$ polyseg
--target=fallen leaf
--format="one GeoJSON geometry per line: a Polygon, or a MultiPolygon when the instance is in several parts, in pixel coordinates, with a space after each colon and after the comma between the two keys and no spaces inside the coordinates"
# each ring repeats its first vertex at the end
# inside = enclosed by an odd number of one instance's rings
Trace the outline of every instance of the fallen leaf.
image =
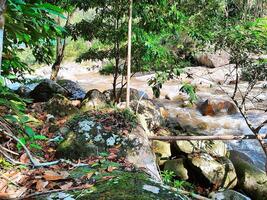
{"type": "Polygon", "coordinates": [[[3,188],[4,190],[7,186],[7,181],[3,179],[0,179],[0,193],[2,191],[3,192],[6,190],[3,191],[3,188]]]}
{"type": "Polygon", "coordinates": [[[73,184],[73,182],[69,182],[59,187],[62,188],[60,189],[66,190],[70,188],[71,188],[71,187],[73,184]]]}
{"type": "Polygon", "coordinates": [[[9,193],[9,198],[12,199],[18,198],[22,196],[28,189],[29,188],[23,187],[22,187],[15,192],[9,193]]]}
{"type": "Polygon", "coordinates": [[[50,181],[54,181],[66,179],[69,175],[69,173],[65,171],[57,172],[52,171],[48,170],[50,171],[46,171],[43,176],[45,180],[50,181]]]}
{"type": "Polygon", "coordinates": [[[117,167],[111,166],[110,165],[107,169],[108,172],[112,172],[113,170],[117,169],[117,167]]]}
{"type": "Polygon", "coordinates": [[[112,153],[107,157],[109,160],[113,160],[117,158],[117,155],[113,153],[112,153]]]}
{"type": "Polygon", "coordinates": [[[95,172],[89,172],[88,174],[87,172],[86,178],[89,179],[93,176],[95,172]]]}
{"type": "Polygon", "coordinates": [[[26,164],[30,162],[30,161],[26,153],[25,153],[21,155],[19,160],[21,161],[19,162],[26,164]]]}
{"type": "Polygon", "coordinates": [[[10,199],[10,197],[8,193],[4,193],[0,192],[0,199],[10,199]]]}
{"type": "Polygon", "coordinates": [[[111,148],[107,150],[110,151],[108,152],[115,154],[117,154],[120,150],[117,148],[111,148]]]}
{"type": "Polygon", "coordinates": [[[48,184],[49,182],[48,181],[38,180],[36,183],[36,187],[37,191],[43,191],[48,184]]]}
{"type": "Polygon", "coordinates": [[[106,176],[102,177],[102,180],[109,180],[115,177],[116,176],[106,176]]]}

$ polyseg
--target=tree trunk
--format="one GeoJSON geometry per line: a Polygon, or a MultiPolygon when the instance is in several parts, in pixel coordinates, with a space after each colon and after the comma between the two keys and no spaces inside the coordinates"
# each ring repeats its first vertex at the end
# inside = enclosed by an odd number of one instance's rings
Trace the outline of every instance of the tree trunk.
{"type": "MultiPolygon", "coordinates": [[[[56,59],[52,66],[52,70],[50,78],[52,80],[56,80],[57,77],[64,57],[64,53],[66,45],[66,36],[63,37],[65,38],[58,37],[57,40],[56,57],[56,59]]],[[[72,15],[72,13],[68,13],[66,22],[65,26],[68,26],[70,22],[70,19],[72,15]]],[[[60,17],[57,17],[57,22],[60,26],[60,17]]]]}
{"type": "Polygon", "coordinates": [[[0,76],[1,74],[2,58],[3,47],[3,43],[4,29],[4,14],[6,6],[6,0],[0,0],[0,76]]]}
{"type": "Polygon", "coordinates": [[[133,0],[129,0],[129,13],[128,30],[128,48],[127,65],[127,80],[126,97],[126,107],[129,108],[130,102],[130,86],[131,70],[131,45],[132,29],[132,14],[133,0]]]}

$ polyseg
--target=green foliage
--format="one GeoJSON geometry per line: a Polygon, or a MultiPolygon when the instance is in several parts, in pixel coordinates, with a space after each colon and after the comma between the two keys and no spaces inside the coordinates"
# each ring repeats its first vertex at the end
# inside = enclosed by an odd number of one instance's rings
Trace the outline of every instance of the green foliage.
{"type": "Polygon", "coordinates": [[[190,183],[186,181],[180,180],[175,179],[176,176],[174,172],[172,171],[166,170],[162,172],[161,175],[164,183],[172,187],[179,189],[187,190],[192,191],[194,191],[194,186],[190,183]]]}
{"type": "Polygon", "coordinates": [[[189,95],[189,100],[191,104],[195,102],[196,102],[197,98],[198,99],[196,94],[196,90],[195,86],[192,85],[187,83],[184,83],[182,87],[181,86],[180,91],[184,92],[189,95]]]}
{"type": "Polygon", "coordinates": [[[34,2],[22,0],[7,0],[7,8],[5,16],[4,50],[3,54],[2,75],[6,76],[10,74],[20,74],[26,71],[31,71],[31,70],[26,63],[21,61],[17,54],[27,47],[31,49],[37,61],[41,62],[50,63],[52,60],[53,53],[52,48],[54,45],[53,38],[63,33],[63,28],[56,24],[53,18],[55,16],[62,16],[63,10],[58,7],[41,0],[34,1],[34,2]]]}
{"type": "Polygon", "coordinates": [[[137,123],[138,123],[137,121],[137,117],[132,111],[128,109],[124,109],[123,111],[122,109],[122,115],[124,120],[125,118],[125,121],[129,122],[133,128],[136,127],[137,123]]]}
{"type": "Polygon", "coordinates": [[[0,169],[8,169],[12,167],[12,165],[8,162],[1,156],[0,157],[0,169]]]}

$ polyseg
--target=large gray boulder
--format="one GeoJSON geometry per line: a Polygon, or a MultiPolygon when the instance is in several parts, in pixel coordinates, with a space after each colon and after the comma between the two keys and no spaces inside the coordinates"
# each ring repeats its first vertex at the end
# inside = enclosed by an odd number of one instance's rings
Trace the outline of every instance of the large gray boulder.
{"type": "Polygon", "coordinates": [[[87,111],[93,108],[102,107],[104,107],[107,103],[107,99],[105,95],[103,93],[96,89],[95,89],[88,91],[85,96],[83,100],[81,105],[81,109],[84,111],[87,111]]]}
{"type": "Polygon", "coordinates": [[[75,100],[82,100],[85,96],[86,92],[83,90],[79,84],[73,81],[65,79],[61,79],[63,80],[58,80],[57,83],[58,84],[62,87],[67,90],[69,94],[69,98],[75,100]]]}
{"type": "Polygon", "coordinates": [[[161,114],[160,109],[152,100],[143,100],[139,101],[133,101],[130,103],[130,107],[133,111],[134,112],[138,114],[141,121],[144,120],[146,124],[148,129],[151,130],[155,127],[157,127],[161,126],[164,122],[163,118],[161,114]]]}
{"type": "Polygon", "coordinates": [[[46,112],[55,116],[61,116],[59,117],[69,116],[74,114],[78,114],[79,113],[79,109],[72,104],[72,101],[63,96],[59,94],[56,94],[55,96],[51,98],[48,102],[45,103],[45,110],[46,112]]]}
{"type": "Polygon", "coordinates": [[[252,164],[245,160],[241,157],[236,155],[237,154],[230,154],[230,158],[234,165],[237,174],[238,180],[238,187],[244,191],[247,195],[256,200],[266,200],[267,198],[267,177],[265,172],[259,169],[252,164]]]}
{"type": "Polygon", "coordinates": [[[200,173],[198,174],[204,176],[210,183],[218,187],[218,186],[224,188],[230,189],[236,186],[237,182],[237,178],[234,166],[233,165],[230,160],[224,157],[221,157],[216,159],[205,153],[202,153],[198,155],[190,155],[189,158],[190,161],[192,166],[196,173],[200,173]]]}
{"type": "Polygon", "coordinates": [[[55,82],[51,80],[47,79],[46,79],[41,82],[31,91],[29,95],[34,101],[35,102],[46,102],[50,99],[56,94],[60,94],[64,96],[68,96],[69,94],[69,92],[65,89],[55,82]]]}
{"type": "Polygon", "coordinates": [[[213,53],[206,53],[200,54],[196,56],[196,59],[199,64],[207,67],[214,68],[224,66],[230,64],[230,56],[227,52],[223,51],[217,51],[213,53]]]}

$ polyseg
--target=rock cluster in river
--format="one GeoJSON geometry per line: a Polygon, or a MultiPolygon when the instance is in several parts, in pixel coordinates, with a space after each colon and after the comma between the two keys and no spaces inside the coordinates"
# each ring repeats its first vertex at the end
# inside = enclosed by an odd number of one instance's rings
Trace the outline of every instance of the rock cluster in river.
{"type": "MultiPolygon", "coordinates": [[[[57,156],[73,159],[77,159],[96,154],[118,145],[126,146],[125,147],[129,159],[138,166],[147,170],[156,180],[158,172],[155,162],[157,162],[163,170],[172,170],[180,180],[185,180],[204,185],[213,188],[222,188],[226,189],[237,188],[242,189],[247,195],[255,197],[258,199],[266,199],[267,195],[266,186],[267,181],[266,176],[262,171],[257,169],[247,160],[242,157],[235,158],[232,156],[228,157],[229,153],[224,142],[214,141],[183,141],[171,142],[153,141],[152,150],[147,136],[156,135],[172,135],[187,134],[191,135],[198,134],[196,129],[205,128],[205,124],[201,123],[194,131],[186,128],[183,124],[179,124],[175,118],[183,117],[185,116],[170,116],[162,104],[160,105],[151,100],[146,99],[140,100],[146,96],[139,91],[132,90],[131,94],[132,96],[131,109],[138,114],[138,120],[139,128],[133,129],[127,133],[127,137],[121,132],[106,127],[98,120],[91,118],[90,114],[79,114],[85,111],[90,111],[96,108],[104,107],[113,97],[107,96],[107,92],[103,93],[97,90],[92,90],[85,94],[81,101],[81,106],[70,100],[75,96],[72,91],[70,86],[71,82],[67,82],[69,89],[65,88],[55,82],[44,80],[34,90],[30,92],[30,96],[37,102],[45,102],[44,108],[49,114],[63,116],[67,116],[78,113],[79,117],[72,120],[57,132],[63,139],[57,149],[57,156]],[[128,151],[130,146],[135,151],[128,151]],[[144,148],[136,148],[141,146],[144,148]]],[[[223,112],[230,114],[237,112],[234,106],[228,102],[222,102],[205,101],[197,107],[203,115],[208,115],[212,116],[223,112]]],[[[73,84],[73,88],[77,88],[77,85],[73,84]]]]}

